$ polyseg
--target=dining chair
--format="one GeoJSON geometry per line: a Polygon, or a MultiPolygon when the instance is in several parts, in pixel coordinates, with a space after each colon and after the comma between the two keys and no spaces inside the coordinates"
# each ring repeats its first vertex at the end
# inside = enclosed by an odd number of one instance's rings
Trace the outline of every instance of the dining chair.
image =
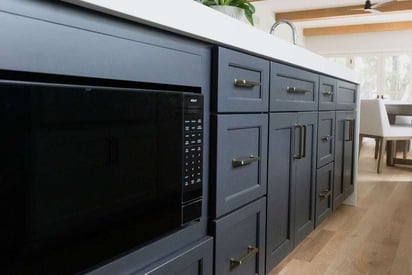
{"type": "Polygon", "coordinates": [[[379,99],[362,99],[360,105],[360,137],[359,135],[360,149],[363,137],[373,138],[376,140],[375,151],[375,158],[377,157],[378,161],[377,168],[377,173],[381,172],[382,153],[386,150],[386,141],[395,141],[402,140],[407,141],[412,139],[412,127],[401,125],[392,125],[390,124],[383,100],[379,99]]]}

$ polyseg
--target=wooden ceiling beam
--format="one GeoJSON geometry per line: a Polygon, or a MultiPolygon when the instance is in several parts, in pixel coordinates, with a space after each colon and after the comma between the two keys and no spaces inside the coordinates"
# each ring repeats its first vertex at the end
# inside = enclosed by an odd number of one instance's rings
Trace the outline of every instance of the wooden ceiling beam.
{"type": "Polygon", "coordinates": [[[364,24],[352,25],[340,26],[328,27],[306,28],[303,31],[303,36],[310,36],[333,35],[338,35],[358,33],[376,32],[395,31],[412,30],[412,21],[404,21],[402,22],[390,22],[384,23],[364,24]]]}
{"type": "Polygon", "coordinates": [[[275,19],[277,20],[284,19],[292,21],[304,21],[324,19],[335,17],[363,15],[366,13],[363,9],[363,5],[356,5],[352,6],[340,7],[308,10],[285,12],[275,13],[275,19]]]}
{"type": "MultiPolygon", "coordinates": [[[[364,10],[364,5],[351,5],[353,6],[338,7],[306,10],[275,13],[275,20],[284,19],[296,22],[299,21],[305,21],[325,19],[337,17],[355,16],[366,15],[370,15],[370,13],[364,10]]],[[[408,11],[412,11],[412,0],[407,0],[405,1],[398,1],[381,6],[376,9],[382,12],[393,12],[408,11]]]]}

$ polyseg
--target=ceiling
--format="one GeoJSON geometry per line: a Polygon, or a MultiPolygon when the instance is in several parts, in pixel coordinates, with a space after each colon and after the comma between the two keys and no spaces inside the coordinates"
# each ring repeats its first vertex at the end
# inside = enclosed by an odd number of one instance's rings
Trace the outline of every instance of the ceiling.
{"type": "MultiPolygon", "coordinates": [[[[317,28],[321,27],[371,24],[380,25],[388,25],[386,24],[375,24],[377,23],[398,22],[402,22],[404,28],[412,29],[412,9],[407,11],[397,12],[389,12],[374,14],[361,11],[362,15],[332,17],[325,19],[298,21],[292,20],[296,24],[303,29],[310,28],[317,28]],[[404,25],[406,21],[408,24],[404,25]]],[[[365,2],[364,0],[342,0],[338,1],[332,0],[301,0],[297,1],[273,0],[265,0],[263,1],[259,1],[259,6],[262,7],[262,5],[267,9],[279,14],[280,13],[295,11],[300,11],[318,9],[341,7],[352,6],[356,5],[363,6],[365,2]]],[[[380,0],[378,1],[372,1],[372,5],[382,2],[387,0],[380,0]]],[[[401,4],[407,3],[412,5],[412,1],[407,1],[401,4]]],[[[367,26],[363,29],[365,30],[372,29],[367,26]]],[[[308,12],[304,12],[303,14],[308,14],[308,12]]]]}

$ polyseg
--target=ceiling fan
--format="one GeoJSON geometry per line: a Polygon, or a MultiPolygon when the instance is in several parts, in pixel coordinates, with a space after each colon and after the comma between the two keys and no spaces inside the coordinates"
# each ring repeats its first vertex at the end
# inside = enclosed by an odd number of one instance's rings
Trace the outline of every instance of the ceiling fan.
{"type": "Polygon", "coordinates": [[[391,3],[398,2],[398,0],[388,0],[380,2],[381,3],[372,4],[370,0],[366,0],[364,6],[363,10],[367,12],[374,13],[374,14],[379,13],[381,13],[381,11],[376,8],[378,8],[386,5],[391,3]]]}

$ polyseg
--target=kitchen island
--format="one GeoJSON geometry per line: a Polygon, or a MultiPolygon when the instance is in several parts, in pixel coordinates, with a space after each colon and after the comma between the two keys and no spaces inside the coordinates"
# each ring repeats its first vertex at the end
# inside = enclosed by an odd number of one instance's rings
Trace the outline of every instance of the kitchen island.
{"type": "MultiPolygon", "coordinates": [[[[189,91],[202,95],[204,100],[203,122],[198,125],[204,130],[202,136],[188,137],[187,143],[200,141],[204,154],[197,155],[201,172],[202,198],[197,210],[201,217],[177,230],[80,271],[95,274],[266,274],[343,202],[353,204],[357,201],[355,188],[357,137],[358,76],[352,71],[298,46],[293,45],[215,11],[194,1],[151,1],[138,5],[136,1],[43,1],[6,0],[7,5],[0,5],[0,22],[13,27],[1,30],[0,68],[2,81],[47,82],[49,86],[58,83],[75,85],[84,84],[103,85],[174,91],[189,91]]],[[[189,162],[181,169],[193,169],[189,162]]]]}

